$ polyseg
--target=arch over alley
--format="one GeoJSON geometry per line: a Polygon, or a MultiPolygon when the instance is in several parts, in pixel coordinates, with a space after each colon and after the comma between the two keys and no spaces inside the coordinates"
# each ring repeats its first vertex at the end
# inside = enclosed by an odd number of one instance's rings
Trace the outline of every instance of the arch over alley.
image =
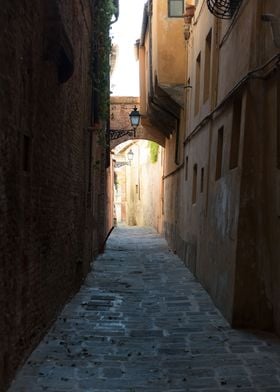
{"type": "Polygon", "coordinates": [[[138,97],[122,97],[113,96],[110,100],[110,148],[113,149],[118,145],[128,140],[148,140],[153,141],[164,147],[165,145],[165,135],[155,126],[151,123],[147,116],[141,114],[141,122],[135,133],[133,131],[129,119],[129,115],[135,106],[139,108],[140,102],[138,97]]]}
{"type": "Polygon", "coordinates": [[[125,223],[132,226],[150,226],[156,228],[158,232],[162,231],[163,188],[162,180],[163,176],[164,148],[154,142],[147,140],[138,140],[129,140],[116,146],[112,151],[112,155],[114,175],[114,219],[116,224],[125,223]]]}

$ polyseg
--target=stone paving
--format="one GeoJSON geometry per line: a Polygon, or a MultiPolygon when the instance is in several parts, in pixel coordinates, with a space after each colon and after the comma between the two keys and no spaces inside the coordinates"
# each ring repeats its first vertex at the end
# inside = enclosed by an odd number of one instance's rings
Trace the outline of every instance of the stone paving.
{"type": "Polygon", "coordinates": [[[99,256],[79,293],[67,304],[50,331],[30,357],[12,385],[8,392],[59,392],[74,391],[97,392],[241,392],[280,392],[280,342],[274,335],[232,329],[216,309],[207,294],[181,261],[168,248],[164,239],[148,228],[114,228],[103,255],[99,256]]]}

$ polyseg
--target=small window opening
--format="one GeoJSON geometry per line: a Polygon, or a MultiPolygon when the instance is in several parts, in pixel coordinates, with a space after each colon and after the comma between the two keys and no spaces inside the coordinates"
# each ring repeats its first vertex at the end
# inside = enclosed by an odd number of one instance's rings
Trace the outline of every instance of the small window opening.
{"type": "Polygon", "coordinates": [[[241,121],[242,105],[242,99],[241,97],[234,102],[233,110],[232,129],[231,138],[230,159],[230,169],[235,169],[238,165],[239,154],[240,134],[241,121]]]}
{"type": "Polygon", "coordinates": [[[211,56],[212,36],[212,30],[210,30],[206,38],[205,47],[205,54],[204,73],[204,95],[203,99],[205,103],[209,97],[210,91],[210,79],[211,71],[210,73],[211,67],[211,56]]]}
{"type": "Polygon", "coordinates": [[[175,162],[178,166],[179,164],[179,150],[180,134],[180,124],[178,120],[176,120],[176,126],[175,133],[176,131],[175,148],[175,162]]]}
{"type": "Polygon", "coordinates": [[[188,179],[188,156],[186,156],[185,161],[185,181],[189,180],[188,179]]]}
{"type": "Polygon", "coordinates": [[[218,131],[217,151],[216,164],[216,172],[215,179],[217,180],[221,177],[222,173],[222,169],[223,153],[223,135],[224,129],[222,126],[218,131]]]}
{"type": "Polygon", "coordinates": [[[195,91],[195,114],[198,112],[200,103],[200,83],[201,65],[201,55],[200,52],[196,60],[196,72],[195,91]]]}
{"type": "Polygon", "coordinates": [[[200,192],[203,193],[204,189],[204,168],[201,168],[200,184],[200,192]]]}
{"type": "Polygon", "coordinates": [[[192,202],[193,204],[196,203],[197,197],[197,164],[195,164],[193,168],[193,176],[192,193],[192,202]]]}
{"type": "MultiPolygon", "coordinates": [[[[277,169],[280,169],[280,111],[276,109],[277,111],[277,117],[276,136],[276,145],[277,153],[276,151],[277,157],[276,155],[277,163],[276,161],[277,167],[277,169]]],[[[280,78],[278,75],[277,86],[277,108],[279,108],[280,102],[280,78]]]]}
{"type": "Polygon", "coordinates": [[[31,158],[30,160],[31,150],[31,141],[29,136],[23,135],[23,146],[22,161],[22,165],[23,171],[28,172],[30,171],[30,164],[31,158]]]}

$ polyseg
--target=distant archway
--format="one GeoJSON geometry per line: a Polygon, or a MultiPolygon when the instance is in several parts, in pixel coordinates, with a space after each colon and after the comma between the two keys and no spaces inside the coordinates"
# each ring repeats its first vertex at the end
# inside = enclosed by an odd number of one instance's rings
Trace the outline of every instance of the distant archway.
{"type": "Polygon", "coordinates": [[[110,148],[113,149],[118,145],[128,140],[146,140],[153,141],[157,143],[163,147],[165,147],[165,135],[157,128],[153,126],[148,122],[146,118],[142,116],[141,121],[141,125],[136,129],[135,136],[130,124],[129,115],[134,106],[139,107],[139,97],[111,97],[110,104],[110,148]]]}
{"type": "Polygon", "coordinates": [[[114,218],[115,224],[124,223],[132,226],[136,225],[141,226],[151,226],[161,233],[162,229],[163,193],[163,177],[164,147],[148,139],[131,139],[116,146],[112,151],[112,157],[114,177],[114,218]]]}

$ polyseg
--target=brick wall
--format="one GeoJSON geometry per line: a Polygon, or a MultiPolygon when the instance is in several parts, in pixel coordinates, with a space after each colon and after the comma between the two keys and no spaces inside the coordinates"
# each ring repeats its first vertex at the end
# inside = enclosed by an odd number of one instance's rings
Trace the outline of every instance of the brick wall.
{"type": "Polygon", "coordinates": [[[67,298],[78,288],[88,269],[92,256],[93,243],[99,241],[92,235],[94,222],[92,218],[94,204],[86,202],[89,191],[90,174],[90,146],[91,92],[90,68],[91,18],[90,2],[84,0],[58,1],[57,8],[47,9],[57,2],[40,0],[35,2],[11,0],[1,4],[0,23],[0,122],[0,275],[0,392],[5,389],[18,366],[42,336],[67,298]],[[64,30],[60,43],[71,59],[69,48],[73,50],[74,74],[64,83],[58,82],[58,67],[70,65],[54,56],[61,55],[54,43],[53,58],[46,56],[46,39],[53,28],[47,17],[49,11],[56,13],[58,26],[64,30]]]}
{"type": "Polygon", "coordinates": [[[116,97],[111,97],[110,102],[110,128],[114,130],[131,130],[131,125],[129,115],[133,109],[135,105],[139,107],[139,97],[118,97],[114,96],[116,97]]]}

